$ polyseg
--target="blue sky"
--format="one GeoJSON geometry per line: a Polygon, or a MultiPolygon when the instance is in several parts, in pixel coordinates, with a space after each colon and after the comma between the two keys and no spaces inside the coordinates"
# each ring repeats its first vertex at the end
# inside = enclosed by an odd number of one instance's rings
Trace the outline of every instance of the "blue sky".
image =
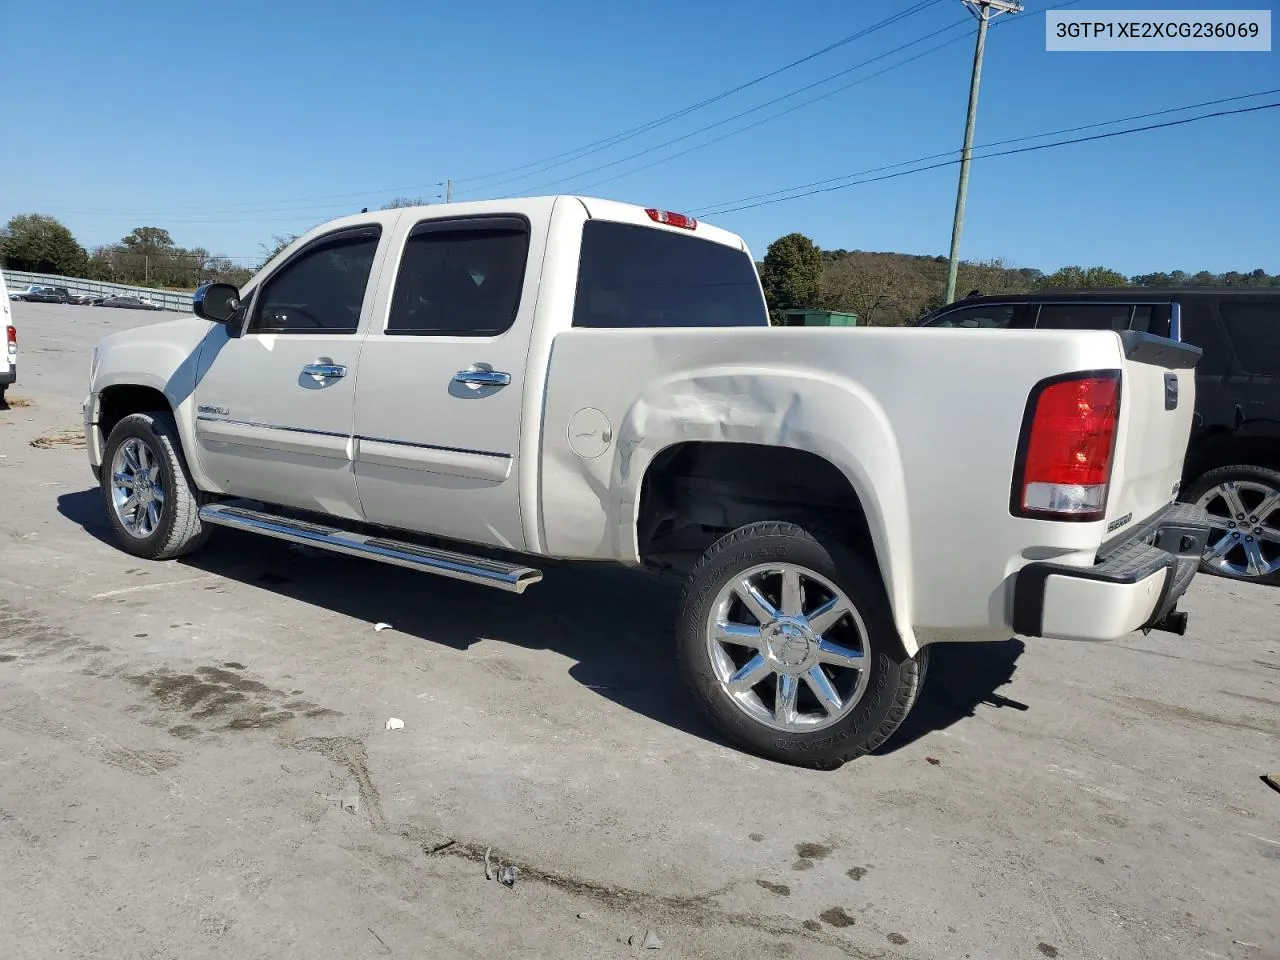
{"type": "MultiPolygon", "coordinates": [[[[758,76],[909,7],[910,2],[782,4],[774,0],[659,0],[637,5],[561,0],[545,4],[302,0],[195,2],[130,0],[125,5],[66,0],[7,5],[0,79],[7,109],[0,163],[0,222],[19,212],[47,212],[64,220],[87,247],[116,240],[137,225],[165,226],[179,243],[251,260],[270,238],[403,195],[433,198],[452,177],[457,198],[580,192],[685,211],[958,148],[961,141],[975,26],[970,22],[770,108],[696,134],[702,128],[968,18],[958,0],[941,0],[902,21],[673,122],[551,170],[476,179],[564,153],[651,121],[758,76]],[[766,123],[650,168],[602,182],[758,120],[950,40],[942,49],[766,123]],[[688,139],[595,172],[585,172],[688,134],[688,139]]],[[[973,164],[962,256],[1051,270],[1065,264],[1110,265],[1123,271],[1280,268],[1280,109],[973,164]]],[[[1047,53],[1041,10],[1060,0],[1025,0],[1027,11],[989,34],[976,141],[980,144],[1280,87],[1280,53],[1047,53]]],[[[744,235],[759,257],[778,235],[801,230],[824,247],[946,254],[949,242],[957,168],[948,168],[709,218],[744,235]]],[[[1125,3],[1085,0],[1073,9],[1239,9],[1238,3],[1125,3]]],[[[1279,101],[1275,94],[1226,107],[1279,101]]]]}

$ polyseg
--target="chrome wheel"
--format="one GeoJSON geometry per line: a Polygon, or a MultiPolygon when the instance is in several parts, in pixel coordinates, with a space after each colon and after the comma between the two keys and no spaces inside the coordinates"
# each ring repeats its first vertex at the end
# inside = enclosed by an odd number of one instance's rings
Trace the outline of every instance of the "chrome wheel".
{"type": "Polygon", "coordinates": [[[722,588],[712,605],[706,628],[707,651],[721,688],[738,708],[755,720],[774,729],[792,732],[818,731],[839,721],[851,712],[867,689],[871,653],[865,623],[851,600],[829,580],[801,566],[785,563],[753,566],[722,588]]]}
{"type": "Polygon", "coordinates": [[[1263,483],[1246,480],[1224,482],[1210,489],[1196,502],[1209,513],[1212,527],[1202,561],[1212,569],[1240,578],[1258,578],[1280,573],[1280,492],[1263,483]]]}
{"type": "Polygon", "coordinates": [[[158,457],[148,443],[137,437],[127,437],[117,449],[112,459],[111,496],[116,515],[124,529],[133,537],[144,539],[154,534],[160,522],[166,498],[158,457]]]}

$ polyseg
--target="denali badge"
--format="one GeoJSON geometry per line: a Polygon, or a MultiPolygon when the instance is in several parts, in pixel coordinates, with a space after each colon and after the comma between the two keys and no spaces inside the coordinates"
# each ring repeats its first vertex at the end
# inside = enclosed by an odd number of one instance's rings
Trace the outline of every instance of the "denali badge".
{"type": "Polygon", "coordinates": [[[1128,523],[1132,520],[1133,513],[1129,513],[1109,523],[1106,529],[1108,533],[1112,532],[1128,523]]]}
{"type": "Polygon", "coordinates": [[[210,414],[224,416],[229,416],[229,409],[224,407],[206,404],[199,404],[197,409],[199,414],[210,414]]]}

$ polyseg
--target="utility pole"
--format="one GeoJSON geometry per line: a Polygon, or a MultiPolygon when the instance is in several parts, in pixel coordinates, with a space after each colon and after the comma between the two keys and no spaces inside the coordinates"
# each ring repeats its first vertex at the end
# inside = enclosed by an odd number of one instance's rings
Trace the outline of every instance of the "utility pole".
{"type": "Polygon", "coordinates": [[[452,203],[452,180],[450,179],[446,181],[446,203],[452,203]]]}
{"type": "Polygon", "coordinates": [[[954,301],[958,270],[960,245],[968,183],[973,140],[987,30],[991,20],[1005,13],[1017,13],[1023,9],[1021,4],[1015,0],[961,0],[978,21],[978,26],[968,103],[968,108],[962,153],[950,251],[948,275],[944,304],[954,301]]]}

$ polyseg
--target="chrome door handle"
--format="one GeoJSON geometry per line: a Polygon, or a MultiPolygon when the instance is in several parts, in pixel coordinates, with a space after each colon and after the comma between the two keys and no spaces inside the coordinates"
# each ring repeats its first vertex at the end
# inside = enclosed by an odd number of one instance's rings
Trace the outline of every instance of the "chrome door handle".
{"type": "Polygon", "coordinates": [[[505,372],[473,368],[459,371],[454,376],[454,381],[468,386],[475,390],[485,386],[505,386],[511,383],[511,375],[505,372]]]}
{"type": "Polygon", "coordinates": [[[344,378],[348,370],[344,365],[329,363],[313,363],[302,367],[302,374],[311,376],[317,380],[344,378]]]}

